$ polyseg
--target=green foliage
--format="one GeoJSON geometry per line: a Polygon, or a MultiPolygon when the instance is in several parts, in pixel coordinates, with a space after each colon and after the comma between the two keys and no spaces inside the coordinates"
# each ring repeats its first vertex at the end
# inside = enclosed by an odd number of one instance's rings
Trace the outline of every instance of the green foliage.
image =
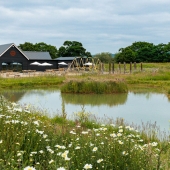
{"type": "Polygon", "coordinates": [[[109,93],[107,94],[116,93],[126,93],[127,91],[127,87],[124,83],[120,82],[109,81],[105,82],[91,81],[71,81],[69,82],[64,84],[61,88],[61,92],[64,93],[94,93],[98,94],[109,93]]]}
{"type": "Polygon", "coordinates": [[[78,112],[75,112],[74,115],[76,120],[82,124],[82,123],[87,122],[90,120],[91,113],[85,111],[84,105],[83,107],[82,105],[82,110],[78,112]]]}
{"type": "Polygon", "coordinates": [[[56,117],[52,118],[52,122],[58,124],[65,124],[69,122],[63,117],[61,116],[54,116],[56,117]]]}
{"type": "Polygon", "coordinates": [[[118,62],[126,62],[128,63],[133,62],[169,62],[170,60],[170,43],[166,44],[162,44],[154,45],[153,43],[143,42],[135,42],[131,44],[133,45],[128,46],[124,48],[119,49],[119,51],[115,56],[115,61],[118,62]]]}
{"type": "Polygon", "coordinates": [[[102,53],[101,53],[94,55],[94,58],[98,58],[102,63],[110,63],[114,61],[114,59],[111,54],[112,53],[104,52],[102,53]]]}
{"type": "Polygon", "coordinates": [[[24,44],[20,44],[18,47],[24,51],[35,51],[35,45],[29,42],[25,42],[24,44]]]}
{"type": "Polygon", "coordinates": [[[82,56],[91,57],[91,53],[86,51],[87,50],[83,47],[82,43],[75,41],[66,41],[62,44],[64,45],[60,47],[58,52],[58,56],[63,57],[67,57],[82,56]]]}
{"type": "Polygon", "coordinates": [[[37,43],[34,44],[29,42],[25,42],[24,44],[20,44],[19,47],[20,48],[24,51],[40,51],[49,52],[51,56],[52,59],[59,57],[69,57],[80,56],[85,57],[83,56],[90,57],[92,56],[90,52],[86,51],[87,50],[83,47],[82,43],[75,41],[66,41],[62,44],[64,45],[60,47],[58,51],[57,48],[55,46],[49,45],[43,42],[37,43]]]}
{"type": "Polygon", "coordinates": [[[49,52],[50,55],[52,59],[59,57],[57,56],[57,52],[58,52],[56,47],[55,46],[49,45],[43,42],[38,43],[34,44],[27,42],[23,43],[25,44],[20,44],[19,47],[20,48],[24,51],[36,51],[49,52]]]}

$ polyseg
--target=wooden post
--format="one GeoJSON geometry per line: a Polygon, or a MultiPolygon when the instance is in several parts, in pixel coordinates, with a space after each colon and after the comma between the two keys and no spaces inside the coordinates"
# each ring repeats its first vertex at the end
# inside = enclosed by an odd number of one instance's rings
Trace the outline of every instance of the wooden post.
{"type": "Polygon", "coordinates": [[[130,62],[130,73],[132,73],[132,62],[130,62]]]}
{"type": "Polygon", "coordinates": [[[136,72],[136,62],[134,62],[134,69],[136,72]]]}
{"type": "Polygon", "coordinates": [[[143,71],[143,66],[141,62],[141,71],[143,71]]]}
{"type": "Polygon", "coordinates": [[[124,62],[124,75],[126,72],[126,62],[124,62]]]}
{"type": "Polygon", "coordinates": [[[99,69],[102,74],[102,63],[99,64],[99,69]]]}
{"type": "Polygon", "coordinates": [[[111,63],[109,63],[109,74],[111,74],[111,63]]]}
{"type": "Polygon", "coordinates": [[[114,61],[112,64],[112,72],[114,75],[114,61]]]}
{"type": "Polygon", "coordinates": [[[93,73],[94,69],[93,65],[92,64],[91,69],[93,73]]]}
{"type": "Polygon", "coordinates": [[[121,63],[119,61],[119,73],[121,73],[121,63]]]}
{"type": "Polygon", "coordinates": [[[71,68],[71,70],[75,71],[74,70],[74,62],[71,68]]]}
{"type": "Polygon", "coordinates": [[[102,63],[102,73],[104,73],[104,63],[102,63]]]}

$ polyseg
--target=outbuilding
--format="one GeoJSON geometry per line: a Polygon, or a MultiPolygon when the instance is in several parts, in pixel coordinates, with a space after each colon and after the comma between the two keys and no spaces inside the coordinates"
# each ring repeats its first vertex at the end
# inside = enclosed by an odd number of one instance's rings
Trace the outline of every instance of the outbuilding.
{"type": "Polygon", "coordinates": [[[48,69],[57,69],[61,67],[67,67],[67,68],[72,64],[73,60],[79,61],[80,57],[61,57],[54,59],[52,59],[49,53],[50,52],[46,52],[28,51],[24,51],[22,50],[13,43],[11,43],[9,44],[0,45],[0,70],[11,70],[16,71],[29,70],[44,71],[48,69]],[[62,62],[67,64],[63,65],[60,64],[62,62]]]}
{"type": "Polygon", "coordinates": [[[43,52],[27,51],[23,51],[19,48],[13,43],[8,44],[0,45],[0,70],[6,69],[11,70],[31,70],[44,71],[47,69],[57,69],[58,67],[57,60],[53,60],[50,55],[49,52],[43,52]],[[38,62],[41,64],[45,62],[50,64],[48,65],[32,65],[30,64],[34,62],[38,62]]]}

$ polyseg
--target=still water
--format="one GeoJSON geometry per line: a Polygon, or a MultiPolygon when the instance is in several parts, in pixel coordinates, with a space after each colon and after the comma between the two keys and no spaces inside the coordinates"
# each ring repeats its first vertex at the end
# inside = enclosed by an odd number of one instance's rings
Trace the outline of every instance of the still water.
{"type": "Polygon", "coordinates": [[[22,105],[26,104],[30,104],[30,105],[45,111],[52,117],[57,114],[61,114],[62,110],[62,102],[66,103],[65,104],[65,108],[67,115],[69,118],[73,117],[74,113],[82,110],[82,107],[84,107],[86,112],[89,112],[93,114],[98,118],[110,118],[116,120],[116,118],[124,118],[125,122],[132,123],[139,125],[143,123],[150,123],[154,124],[156,122],[157,125],[160,126],[161,130],[169,131],[170,109],[170,102],[166,96],[166,95],[159,93],[148,92],[144,93],[136,93],[130,92],[126,94],[112,94],[108,95],[104,94],[97,95],[97,94],[90,95],[78,94],[61,94],[59,90],[21,90],[19,91],[6,91],[2,93],[7,99],[18,103],[22,105]]]}

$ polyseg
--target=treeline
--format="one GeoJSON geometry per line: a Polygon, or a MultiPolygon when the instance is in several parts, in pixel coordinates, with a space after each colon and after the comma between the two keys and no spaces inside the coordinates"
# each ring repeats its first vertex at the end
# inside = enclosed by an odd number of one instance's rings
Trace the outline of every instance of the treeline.
{"type": "MultiPolygon", "coordinates": [[[[143,42],[135,42],[131,45],[124,48],[120,48],[118,52],[114,56],[110,53],[109,52],[105,52],[99,53],[93,56],[94,57],[98,58],[101,62],[105,63],[116,62],[124,62],[128,63],[133,62],[170,62],[170,42],[167,44],[163,44],[154,45],[153,43],[143,42]]],[[[20,44],[19,47],[20,48],[24,51],[46,51],[50,53],[52,59],[60,57],[74,57],[78,56],[83,57],[92,57],[91,53],[87,51],[86,50],[83,46],[82,43],[75,41],[65,41],[62,46],[58,49],[55,46],[49,45],[43,42],[37,43],[34,44],[29,42],[25,42],[24,44],[20,44]]]]}
{"type": "Polygon", "coordinates": [[[154,45],[153,43],[143,42],[135,42],[131,44],[133,45],[128,46],[125,48],[120,48],[118,53],[115,54],[114,61],[117,62],[124,62],[128,63],[133,62],[170,62],[170,42],[167,44],[163,44],[154,45]]]}
{"type": "Polygon", "coordinates": [[[82,43],[75,41],[65,41],[62,46],[58,49],[55,46],[49,45],[43,42],[37,43],[34,44],[29,42],[25,42],[24,44],[20,44],[18,47],[24,51],[40,51],[49,52],[50,55],[52,59],[60,57],[67,57],[84,56],[91,57],[91,53],[87,51],[86,50],[83,46],[82,43]]]}
{"type": "Polygon", "coordinates": [[[43,42],[37,43],[34,44],[29,42],[25,42],[24,44],[19,44],[19,45],[18,47],[24,51],[36,51],[49,52],[50,55],[52,59],[57,58],[58,56],[58,51],[56,47],[51,45],[49,45],[43,42]]]}

